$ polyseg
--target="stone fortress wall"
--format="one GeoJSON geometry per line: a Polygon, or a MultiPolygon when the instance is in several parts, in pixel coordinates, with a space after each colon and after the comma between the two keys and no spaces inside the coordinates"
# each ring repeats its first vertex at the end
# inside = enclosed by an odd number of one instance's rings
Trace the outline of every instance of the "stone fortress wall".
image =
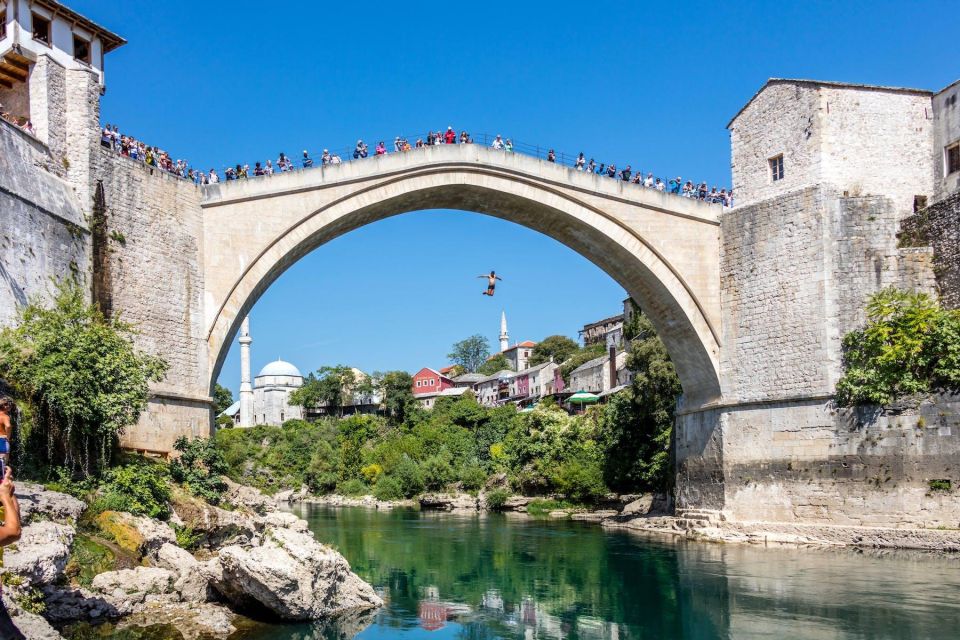
{"type": "Polygon", "coordinates": [[[777,80],[771,81],[731,123],[734,187],[739,205],[721,218],[721,266],[723,329],[721,368],[722,402],[713,410],[679,415],[677,427],[678,501],[681,507],[718,507],[737,520],[801,521],[831,524],[957,526],[960,502],[955,493],[931,492],[930,480],[960,481],[960,417],[956,398],[870,411],[837,409],[831,398],[842,371],[841,336],[864,323],[864,303],[871,294],[888,285],[932,292],[943,284],[945,270],[936,268],[929,235],[912,244],[898,243],[897,234],[917,202],[933,196],[937,189],[931,153],[935,122],[928,92],[777,80]],[[781,153],[784,157],[785,179],[773,181],[767,160],[781,153]]]}

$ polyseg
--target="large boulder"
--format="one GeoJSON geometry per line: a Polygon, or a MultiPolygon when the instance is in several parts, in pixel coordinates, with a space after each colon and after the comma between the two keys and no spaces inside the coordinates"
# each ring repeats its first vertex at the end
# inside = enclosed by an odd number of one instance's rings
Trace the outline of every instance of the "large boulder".
{"type": "Polygon", "coordinates": [[[420,499],[420,509],[431,510],[458,511],[478,511],[478,499],[468,494],[448,494],[436,493],[434,494],[424,494],[420,499]]]}
{"type": "Polygon", "coordinates": [[[121,614],[131,613],[141,605],[147,603],[170,603],[179,601],[179,597],[174,588],[176,575],[169,570],[156,567],[140,567],[98,574],[92,581],[92,590],[100,595],[121,614]]]}
{"type": "Polygon", "coordinates": [[[67,494],[48,490],[41,485],[37,484],[18,481],[16,485],[16,495],[20,509],[21,520],[24,525],[40,519],[62,522],[76,521],[82,513],[86,507],[84,502],[67,494]]]}
{"type": "Polygon", "coordinates": [[[209,579],[202,569],[199,561],[187,551],[172,544],[166,543],[158,550],[155,556],[155,562],[158,567],[169,570],[175,574],[174,590],[179,594],[182,601],[190,603],[201,603],[209,601],[212,596],[209,585],[209,579]]]}
{"type": "Polygon", "coordinates": [[[70,549],[75,533],[73,526],[47,521],[40,521],[23,528],[20,540],[4,549],[3,565],[6,572],[17,575],[29,586],[40,586],[54,582],[58,577],[62,575],[70,556],[70,549]]]}
{"type": "Polygon", "coordinates": [[[624,516],[643,516],[648,514],[651,510],[653,504],[654,496],[651,494],[644,494],[635,500],[625,505],[621,511],[620,514],[624,516]]]}
{"type": "Polygon", "coordinates": [[[212,548],[224,545],[241,544],[249,544],[261,528],[252,517],[237,511],[227,511],[181,492],[175,492],[172,503],[175,517],[187,528],[199,537],[199,544],[212,548]]]}
{"type": "Polygon", "coordinates": [[[276,527],[292,529],[304,533],[309,533],[309,526],[307,522],[294,514],[289,512],[275,511],[260,517],[257,520],[260,525],[265,528],[276,527]]]}
{"type": "Polygon", "coordinates": [[[96,521],[97,525],[105,534],[114,539],[119,546],[128,551],[142,555],[152,554],[164,544],[176,542],[176,534],[169,524],[154,519],[140,516],[136,516],[123,512],[106,511],[97,516],[96,521]]]}
{"type": "Polygon", "coordinates": [[[286,528],[270,528],[264,532],[262,544],[251,548],[232,546],[221,549],[216,564],[206,564],[206,573],[215,589],[237,607],[259,606],[265,608],[284,620],[314,620],[351,611],[371,609],[382,606],[382,602],[369,585],[352,572],[346,559],[336,551],[319,543],[308,534],[286,528]]]}
{"type": "Polygon", "coordinates": [[[224,476],[223,480],[227,488],[223,498],[236,509],[246,512],[250,512],[261,515],[265,514],[276,509],[276,500],[265,495],[256,488],[236,483],[224,476]]]}

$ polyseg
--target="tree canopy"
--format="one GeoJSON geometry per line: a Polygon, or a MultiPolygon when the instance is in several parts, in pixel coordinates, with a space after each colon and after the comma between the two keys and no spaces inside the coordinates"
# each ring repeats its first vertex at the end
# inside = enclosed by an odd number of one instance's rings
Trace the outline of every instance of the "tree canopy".
{"type": "Polygon", "coordinates": [[[512,370],[512,365],[508,358],[503,353],[499,353],[487,359],[478,369],[477,372],[484,375],[491,375],[503,370],[512,370]]]}
{"type": "Polygon", "coordinates": [[[558,364],[563,362],[574,353],[579,350],[579,346],[577,342],[567,336],[559,335],[552,335],[545,338],[533,348],[529,362],[530,366],[535,366],[549,361],[552,357],[554,362],[558,364]]]}
{"type": "Polygon", "coordinates": [[[108,463],[117,439],[126,427],[136,423],[147,404],[149,382],[162,380],[168,367],[163,359],[138,350],[133,344],[134,326],[117,318],[106,319],[95,306],[88,304],[83,290],[75,281],[59,284],[51,307],[34,300],[18,312],[17,326],[0,330],[0,377],[7,381],[27,407],[28,423],[25,430],[30,443],[27,448],[34,464],[66,467],[70,472],[91,476],[108,463]]]}
{"type": "Polygon", "coordinates": [[[461,366],[468,372],[477,372],[486,361],[490,354],[490,346],[487,338],[479,334],[475,334],[452,345],[451,352],[446,356],[453,364],[461,366]]]}
{"type": "Polygon", "coordinates": [[[290,394],[290,403],[296,405],[304,407],[317,407],[324,406],[328,407],[331,413],[337,412],[342,414],[342,409],[357,381],[353,369],[345,365],[321,366],[316,372],[308,375],[302,386],[290,394]]]}
{"type": "Polygon", "coordinates": [[[215,415],[219,415],[233,404],[234,400],[231,390],[217,383],[216,382],[214,389],[213,397],[214,401],[214,407],[215,415]]]}

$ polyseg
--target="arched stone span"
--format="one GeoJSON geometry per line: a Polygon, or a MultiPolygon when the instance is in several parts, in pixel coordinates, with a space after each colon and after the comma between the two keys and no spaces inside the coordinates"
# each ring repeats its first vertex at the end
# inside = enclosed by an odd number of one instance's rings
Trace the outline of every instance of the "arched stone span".
{"type": "Polygon", "coordinates": [[[424,209],[456,209],[496,216],[544,233],[583,255],[616,280],[647,312],[667,346],[683,384],[685,405],[704,405],[719,398],[719,207],[584,173],[536,159],[471,145],[443,145],[330,167],[276,175],[268,179],[233,181],[204,189],[204,270],[206,323],[212,381],[216,377],[240,322],[267,287],[296,261],[319,246],[351,230],[397,214],[424,209]]]}

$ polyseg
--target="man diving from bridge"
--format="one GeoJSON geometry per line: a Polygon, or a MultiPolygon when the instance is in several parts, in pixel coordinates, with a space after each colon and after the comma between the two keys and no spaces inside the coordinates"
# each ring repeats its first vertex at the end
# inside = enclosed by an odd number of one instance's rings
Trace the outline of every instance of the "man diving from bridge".
{"type": "Polygon", "coordinates": [[[482,295],[494,296],[495,289],[497,280],[503,280],[498,276],[496,276],[495,271],[492,270],[488,275],[481,275],[476,277],[481,278],[487,278],[488,282],[488,287],[486,291],[482,292],[482,295]]]}

